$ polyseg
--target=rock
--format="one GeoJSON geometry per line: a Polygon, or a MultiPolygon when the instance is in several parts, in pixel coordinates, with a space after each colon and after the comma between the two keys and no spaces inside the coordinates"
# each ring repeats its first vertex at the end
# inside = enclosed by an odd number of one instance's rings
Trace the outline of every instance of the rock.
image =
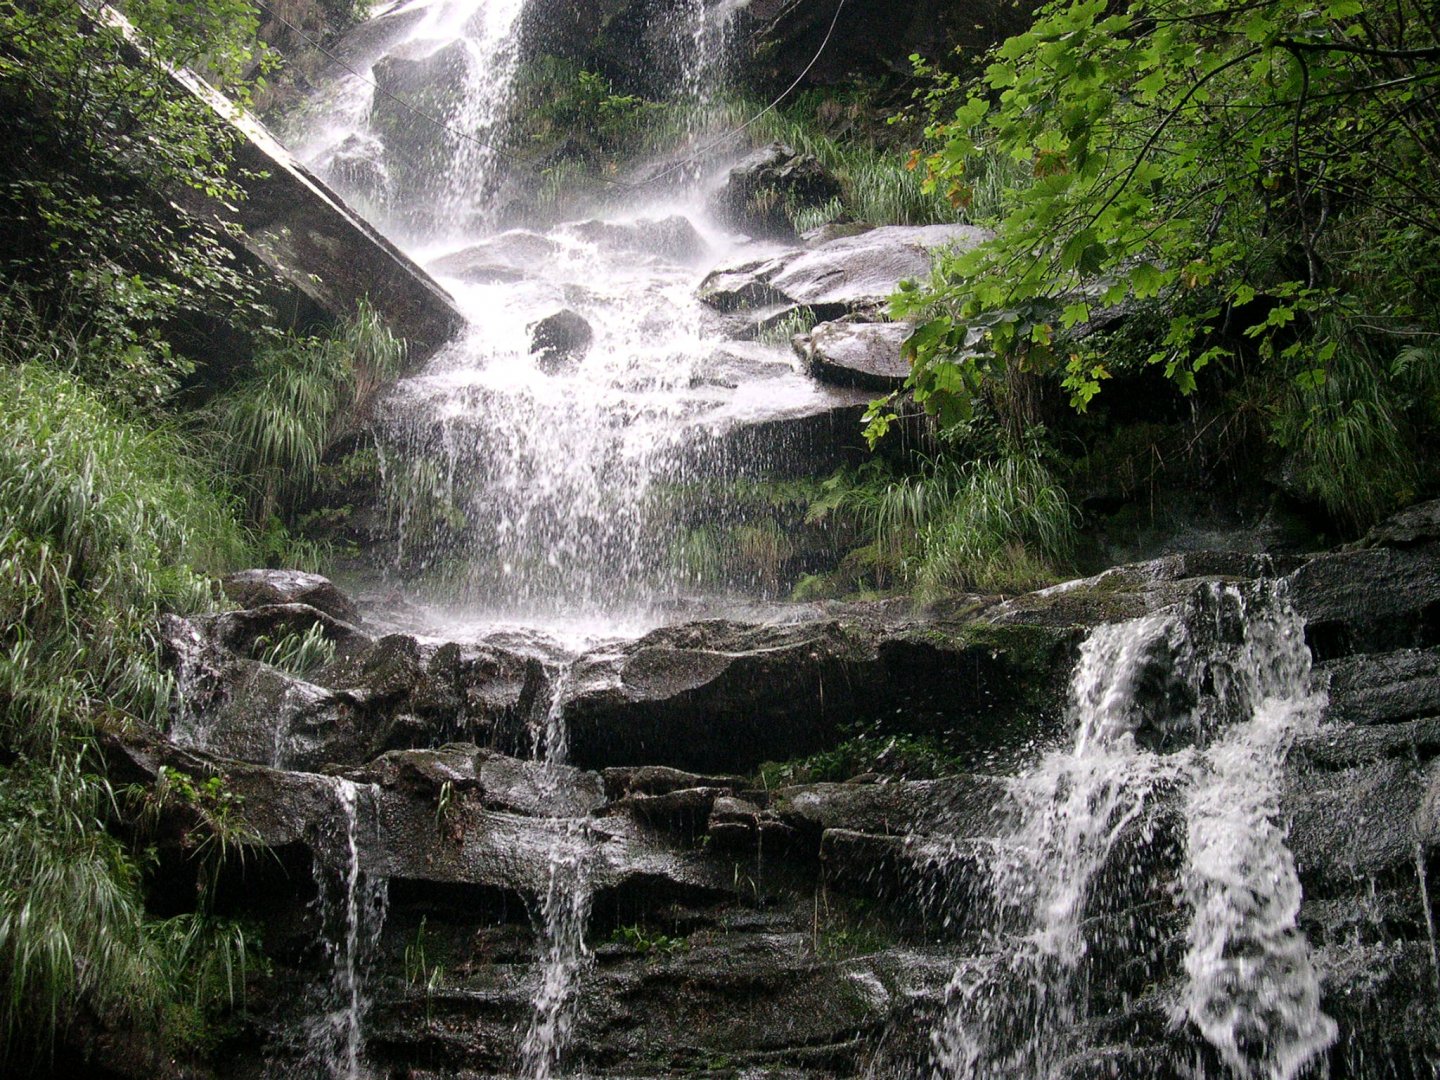
{"type": "Polygon", "coordinates": [[[751,310],[774,305],[807,308],[823,319],[837,319],[849,313],[874,314],[882,311],[902,280],[922,278],[929,274],[934,251],[944,248],[970,249],[990,235],[983,229],[962,225],[888,226],[766,259],[743,261],[718,267],[703,280],[698,293],[704,302],[721,311],[751,310]]]}
{"type": "Polygon", "coordinates": [[[839,321],[820,324],[808,334],[796,336],[793,343],[796,352],[818,379],[838,385],[885,393],[901,389],[910,373],[910,363],[901,356],[901,347],[913,329],[907,323],[879,323],[839,321]]]}
{"type": "Polygon", "coordinates": [[[767,760],[783,761],[807,755],[834,743],[843,724],[897,711],[907,712],[912,731],[943,731],[958,753],[982,762],[1010,740],[1022,745],[1057,723],[1074,640],[1071,631],[1029,627],[913,627],[904,622],[884,624],[863,613],[855,621],[828,619],[765,627],[749,627],[718,621],[665,628],[627,645],[576,661],[565,703],[573,761],[592,768],[617,767],[634,761],[651,761],[699,773],[747,771],[767,760]],[[1023,674],[1029,681],[1022,694],[1015,680],[1023,674]]]}
{"type": "Polygon", "coordinates": [[[756,237],[789,240],[797,239],[790,215],[795,210],[820,206],[842,194],[840,184],[813,155],[798,153],[787,145],[776,143],[756,151],[731,169],[723,185],[713,198],[715,210],[722,221],[756,237]]]}
{"type": "Polygon", "coordinates": [[[709,250],[709,246],[687,217],[678,214],[661,219],[641,219],[626,223],[592,220],[565,226],[566,231],[605,250],[624,251],[657,256],[676,263],[688,264],[697,261],[709,250]]]}
{"type": "Polygon", "coordinates": [[[945,0],[887,0],[883,3],[855,3],[836,20],[835,5],[821,0],[753,0],[741,9],[735,32],[741,43],[740,77],[761,94],[778,92],[799,80],[801,86],[850,86],[860,82],[910,77],[912,53],[935,61],[959,51],[976,56],[1010,35],[1021,33],[1029,24],[1030,7],[989,0],[958,6],[945,0]]]}
{"type": "Polygon", "coordinates": [[[217,615],[192,617],[189,621],[208,645],[242,657],[255,657],[267,647],[283,638],[306,634],[318,627],[325,638],[336,646],[338,656],[356,658],[367,654],[373,645],[373,640],[350,623],[339,620],[318,609],[302,603],[273,604],[223,613],[217,615]]]}
{"type": "Polygon", "coordinates": [[[355,604],[328,579],[320,575],[292,570],[253,569],[234,573],[223,578],[221,584],[226,596],[241,608],[253,608],[271,605],[306,604],[344,622],[359,625],[361,618],[355,604]]]}
{"type": "Polygon", "coordinates": [[[536,264],[555,257],[562,248],[557,242],[540,234],[516,228],[432,261],[429,266],[432,272],[474,283],[522,280],[532,272],[536,264]]]}
{"type": "Polygon", "coordinates": [[[939,833],[955,839],[994,835],[1001,819],[996,811],[1004,802],[1007,791],[1002,780],[985,776],[959,776],[929,781],[906,781],[876,784],[827,783],[789,787],[775,792],[768,813],[814,834],[836,828],[873,834],[896,835],[939,833]]]}
{"type": "Polygon", "coordinates": [[[576,312],[564,309],[542,319],[528,327],[532,334],[530,350],[537,358],[537,363],[542,370],[552,374],[578,363],[585,355],[594,339],[594,332],[589,323],[576,312]]]}
{"type": "Polygon", "coordinates": [[[1351,656],[1325,664],[1321,669],[1328,678],[1329,698],[1327,717],[1333,720],[1361,724],[1393,723],[1423,717],[1440,715],[1440,648],[1398,650],[1391,652],[1351,656]]]}
{"type": "Polygon", "coordinates": [[[615,804],[615,809],[626,811],[642,822],[674,831],[692,837],[704,832],[714,804],[723,794],[723,789],[698,787],[678,790],[658,795],[629,795],[615,804]]]}
{"type": "Polygon", "coordinates": [[[1306,622],[1306,639],[1317,660],[1323,661],[1358,653],[1440,645],[1440,550],[1431,545],[1402,549],[1377,546],[1363,551],[1327,553],[1312,559],[1290,576],[1290,601],[1306,622]]]}
{"type": "Polygon", "coordinates": [[[1326,898],[1351,889],[1367,880],[1385,879],[1390,875],[1413,875],[1416,853],[1416,826],[1425,797],[1425,777],[1411,760],[1389,759],[1345,769],[1304,774],[1286,785],[1281,809],[1291,824],[1289,841],[1307,898],[1326,898]]]}
{"type": "Polygon", "coordinates": [[[663,766],[642,766],[638,767],[604,769],[602,774],[607,795],[614,800],[630,795],[658,796],[685,789],[702,788],[713,788],[731,791],[740,789],[746,782],[742,776],[702,776],[663,766]]]}
{"type": "Polygon", "coordinates": [[[1440,718],[1430,718],[1403,723],[1386,723],[1373,726],[1355,726],[1340,724],[1329,724],[1297,741],[1292,751],[1293,758],[1319,769],[1343,769],[1401,758],[1413,761],[1427,761],[1440,754],[1440,718]]]}
{"type": "Polygon", "coordinates": [[[516,759],[469,744],[451,744],[435,749],[391,750],[361,768],[346,770],[343,775],[358,783],[369,783],[427,798],[439,798],[446,784],[453,793],[472,793],[485,809],[533,817],[585,817],[597,811],[606,801],[599,776],[566,766],[516,759]]]}
{"type": "Polygon", "coordinates": [[[1403,548],[1440,540],[1440,500],[1432,500],[1411,506],[1372,528],[1356,546],[1360,548],[1383,547],[1403,548]]]}
{"type": "Polygon", "coordinates": [[[175,68],[170,75],[176,87],[215,113],[234,134],[229,172],[244,197],[232,200],[201,190],[183,187],[168,193],[176,206],[200,220],[218,225],[241,264],[264,271],[280,288],[278,308],[303,311],[310,317],[336,321],[352,317],[362,299],[370,302],[392,332],[408,342],[407,361],[416,367],[456,335],[465,323],[447,292],[372,226],[357,215],[245,112],[187,72],[175,68]]]}
{"type": "Polygon", "coordinates": [[[326,763],[357,764],[376,753],[379,734],[362,697],[348,692],[334,692],[257,661],[235,658],[223,666],[218,684],[207,697],[203,712],[185,712],[172,723],[171,736],[177,743],[230,759],[276,768],[317,769],[326,763]]]}
{"type": "Polygon", "coordinates": [[[385,142],[389,159],[397,163],[410,184],[423,183],[435,165],[430,125],[418,119],[414,110],[433,116],[452,116],[464,96],[469,63],[465,41],[456,40],[438,49],[428,42],[400,45],[379,59],[372,68],[371,79],[377,87],[371,112],[371,127],[385,142]]]}

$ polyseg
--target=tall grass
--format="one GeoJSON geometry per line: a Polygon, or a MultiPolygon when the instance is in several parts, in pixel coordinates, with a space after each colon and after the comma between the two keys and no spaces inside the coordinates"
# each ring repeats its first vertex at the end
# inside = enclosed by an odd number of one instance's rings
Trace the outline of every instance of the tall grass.
{"type": "MultiPolygon", "coordinates": [[[[987,159],[970,179],[965,201],[952,201],[947,191],[925,189],[923,168],[910,168],[909,155],[851,133],[829,134],[819,118],[827,106],[825,99],[803,94],[791,107],[764,113],[750,130],[759,142],[781,142],[802,153],[815,157],[840,183],[841,197],[818,207],[794,207],[788,210],[797,231],[803,232],[836,221],[849,220],[878,225],[923,225],[952,222],[982,224],[998,219],[1006,189],[1024,181],[1019,166],[1007,158],[987,159]]],[[[731,115],[742,122],[760,112],[756,103],[742,100],[730,104],[731,115]]]]}
{"type": "MultiPolygon", "coordinates": [[[[172,702],[174,685],[160,663],[155,627],[159,612],[203,610],[214,601],[213,575],[252,561],[257,537],[246,523],[245,491],[254,517],[306,489],[326,447],[399,368],[404,351],[368,307],[326,338],[286,339],[260,356],[254,374],[215,403],[207,415],[217,426],[208,438],[148,413],[125,416],[75,373],[84,338],[33,320],[10,323],[0,358],[0,604],[0,1066],[0,1071],[35,1066],[76,1018],[137,1027],[175,1045],[198,1038],[210,1013],[234,1001],[250,943],[239,929],[199,912],[159,923],[145,915],[143,866],[113,828],[123,815],[98,754],[96,732],[164,726],[172,702]]],[[[324,659],[325,647],[304,637],[277,646],[276,661],[310,664],[324,659]]]]}
{"type": "Polygon", "coordinates": [[[898,583],[915,589],[923,599],[962,590],[1017,591],[1050,583],[1066,569],[1074,551],[1077,516],[1064,491],[1034,454],[1014,451],[994,459],[963,462],[946,459],[927,461],[918,473],[893,478],[879,464],[859,473],[841,473],[827,483],[827,492],[810,507],[811,521],[834,515],[851,520],[870,543],[850,555],[849,564],[879,578],[878,584],[898,583]]]}
{"type": "MultiPolygon", "coordinates": [[[[204,608],[212,597],[206,576],[244,559],[247,539],[234,502],[178,433],[119,418],[75,377],[33,362],[0,368],[0,393],[8,407],[0,417],[0,503],[6,510],[0,541],[0,776],[0,1022],[8,1065],[22,1068],[29,1054],[42,1054],[82,1006],[103,1019],[158,1026],[163,1006],[177,994],[177,973],[193,965],[173,953],[173,939],[145,916],[139,863],[107,829],[118,810],[93,741],[95,729],[165,721],[173,687],[160,666],[152,629],[158,611],[204,608]]],[[[197,930],[186,947],[195,956],[210,932],[197,930]]]]}
{"type": "Polygon", "coordinates": [[[370,305],[362,303],[355,317],[334,332],[321,337],[283,337],[259,354],[251,374],[215,400],[199,419],[215,445],[216,457],[246,493],[253,519],[262,523],[278,511],[291,507],[312,490],[324,452],[367,410],[377,391],[399,373],[405,358],[404,342],[393,335],[370,305]]]}

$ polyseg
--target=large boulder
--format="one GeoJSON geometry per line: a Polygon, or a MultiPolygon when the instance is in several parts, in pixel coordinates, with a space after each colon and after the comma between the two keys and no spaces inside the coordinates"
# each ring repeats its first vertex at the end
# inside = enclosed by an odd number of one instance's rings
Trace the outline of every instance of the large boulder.
{"type": "Polygon", "coordinates": [[[964,249],[977,245],[989,235],[985,230],[967,225],[887,226],[768,258],[744,260],[719,266],[701,282],[700,298],[719,311],[751,311],[777,305],[808,309],[823,319],[835,319],[854,313],[873,315],[883,310],[901,282],[928,276],[936,251],[948,248],[964,249]]]}
{"type": "Polygon", "coordinates": [[[798,335],[793,342],[794,349],[817,378],[838,385],[885,393],[902,388],[910,373],[910,364],[901,354],[902,345],[913,329],[909,324],[839,321],[821,324],[808,334],[798,335]]]}
{"type": "Polygon", "coordinates": [[[353,601],[328,579],[320,575],[294,570],[272,569],[253,569],[232,573],[221,580],[222,588],[228,598],[241,608],[254,608],[277,604],[306,604],[342,621],[354,624],[360,623],[360,614],[353,601]]]}
{"type": "Polygon", "coordinates": [[[573,310],[562,309],[537,321],[528,328],[531,333],[530,351],[536,358],[537,365],[544,371],[553,374],[578,364],[584,357],[594,340],[594,332],[589,322],[573,310]]]}
{"type": "Polygon", "coordinates": [[[823,205],[841,194],[840,184],[814,156],[800,153],[782,143],[776,143],[756,151],[731,169],[713,201],[718,217],[727,224],[755,237],[788,240],[797,239],[791,217],[794,211],[823,205]]]}
{"type": "Polygon", "coordinates": [[[573,760],[590,767],[617,767],[643,761],[704,773],[748,771],[763,762],[799,758],[835,744],[846,725],[884,715],[905,714],[910,729],[944,739],[959,755],[981,760],[1052,733],[1059,719],[1075,636],[1070,628],[995,627],[981,622],[914,622],[861,607],[848,617],[826,617],[779,626],[747,626],[720,621],[689,624],[656,631],[635,642],[584,657],[575,664],[563,699],[573,760]]]}

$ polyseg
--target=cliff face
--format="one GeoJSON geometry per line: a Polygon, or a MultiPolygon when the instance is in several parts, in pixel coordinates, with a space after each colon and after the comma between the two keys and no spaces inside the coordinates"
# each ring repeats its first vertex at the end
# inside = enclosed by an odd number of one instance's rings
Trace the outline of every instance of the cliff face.
{"type": "MultiPolygon", "coordinates": [[[[1209,992],[1255,1030],[1245,1060],[1287,1050],[1328,1062],[1331,1077],[1423,1076],[1440,1054],[1433,992],[1440,685],[1440,507],[1428,503],[1377,530],[1361,548],[1285,560],[1226,553],[1179,555],[1009,600],[986,598],[921,615],[892,604],[850,604],[782,626],[719,622],[680,625],[575,658],[513,633],[446,645],[341,620],[356,608],[311,577],[253,571],[226,584],[247,609],[165,628],[191,701],[168,737],[111,744],[116,775],[145,784],[166,769],[223,779],[241,809],[246,838],[222,869],[222,908],[263,923],[269,964],[232,1020],[231,1050],[212,1061],[213,1076],[320,1075],[341,1053],[315,1020],[352,1032],[357,1059],[395,1076],[534,1075],[529,1036],[560,1001],[565,1032],[545,1050],[568,1071],[598,1076],[776,1075],[798,1077],[954,1075],[950,1041],[1004,1018],[986,1038],[1065,1077],[1228,1076],[1220,1021],[1194,1003],[1209,992]],[[335,661],[301,679],[255,659],[255,641],[312,624],[335,644],[335,661]],[[1081,953],[1035,966],[1015,914],[1052,887],[1080,891],[1034,917],[1070,926],[1081,953]],[[848,733],[884,716],[891,744],[847,772],[834,754],[848,733]],[[529,759],[563,715],[573,767],[529,759]],[[939,767],[916,758],[903,732],[947,739],[951,757],[939,767]],[[839,783],[756,765],[816,752],[809,764],[839,783]],[[1069,1012],[1033,1012],[1032,978],[1069,1012]],[[1228,970],[1239,949],[1254,969],[1228,970]]],[[[194,878],[184,807],[175,807],[157,858],[167,902],[181,903],[194,878]]]]}
{"type": "MultiPolygon", "coordinates": [[[[1026,6],[993,0],[965,4],[946,0],[755,0],[734,6],[735,73],[737,85],[758,95],[778,93],[798,81],[799,88],[838,87],[910,75],[912,53],[938,60],[957,48],[967,52],[980,51],[1023,28],[1029,15],[1026,6]]],[[[666,56],[647,47],[665,44],[664,28],[691,6],[678,0],[539,0],[529,5],[525,30],[527,49],[574,60],[613,79],[617,85],[640,92],[666,85],[666,56]]]]}

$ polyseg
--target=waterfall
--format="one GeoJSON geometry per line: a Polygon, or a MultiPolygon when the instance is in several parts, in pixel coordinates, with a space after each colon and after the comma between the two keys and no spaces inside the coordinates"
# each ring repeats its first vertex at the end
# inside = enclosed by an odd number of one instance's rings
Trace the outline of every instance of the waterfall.
{"type": "Polygon", "coordinates": [[[1279,771],[1292,737],[1317,725],[1326,699],[1309,688],[1310,659],[1299,620],[1279,602],[1248,606],[1237,589],[1220,592],[1219,617],[1238,611],[1244,634],[1232,663],[1214,666],[1227,680],[1215,688],[1215,701],[1241,704],[1245,718],[1224,728],[1200,757],[1186,804],[1188,864],[1183,894],[1194,912],[1188,932],[1186,1014],[1236,1076],[1290,1080],[1336,1039],[1337,1025],[1319,1010],[1320,989],[1304,937],[1296,926],[1302,893],[1294,860],[1287,848],[1279,810],[1279,771]]]}
{"type": "MultiPolygon", "coordinates": [[[[735,241],[709,219],[703,182],[614,188],[608,209],[597,219],[555,222],[535,207],[507,210],[510,227],[499,227],[499,195],[515,171],[496,147],[524,64],[515,33],[525,20],[524,0],[435,3],[351,65],[365,78],[342,73],[296,122],[296,151],[440,279],[470,322],[460,339],[396,388],[379,410],[375,425],[393,543],[387,568],[443,623],[651,627],[697,587],[694,529],[682,507],[737,469],[764,469],[765,460],[719,449],[723,434],[741,425],[806,413],[830,399],[782,344],[732,340],[694,295],[702,272],[735,241]],[[368,84],[378,79],[384,87],[405,85],[441,126],[412,115],[368,84]],[[566,340],[550,348],[547,327],[559,326],[566,340]],[[461,102],[439,116],[437,100],[461,102]]],[[[689,116],[693,144],[714,121],[737,3],[684,0],[646,38],[657,73],[689,116]]]]}
{"type": "Polygon", "coordinates": [[[1086,988],[1082,966],[1088,947],[1082,923],[1089,911],[1093,882],[1123,841],[1137,847],[1150,838],[1149,800],[1163,783],[1176,777],[1183,765],[1137,746],[1134,736],[1143,714],[1137,697],[1150,681],[1158,657],[1170,649],[1181,624],[1158,616],[1096,629],[1084,644],[1071,686],[1069,715],[1076,732],[1070,749],[1048,753],[1034,769],[1009,784],[1015,819],[1012,833],[996,842],[988,885],[997,913],[993,966],[960,967],[947,990],[947,1013],[932,1037],[934,1073],[945,1078],[1045,1077],[1068,1048],[1073,1027],[1086,1015],[1086,988]]]}
{"type": "Polygon", "coordinates": [[[1278,772],[1292,738],[1317,723],[1325,698],[1311,687],[1301,624],[1273,589],[1216,586],[1185,611],[1096,628],[1084,644],[1070,687],[1071,746],[1051,753],[1010,784],[1011,828],[994,842],[985,888],[995,915],[984,956],[960,965],[947,989],[946,1012],[932,1035],[932,1072],[946,1078],[1045,1077],[1085,1048],[1084,1026],[1096,994],[1127,995],[1100,983],[1118,957],[1140,970],[1130,976],[1143,985],[1159,974],[1165,927],[1147,909],[1163,890],[1168,830],[1179,833],[1181,893],[1190,911],[1185,964],[1187,987],[1174,1021],[1193,1024],[1235,1077],[1292,1080],[1334,1041],[1337,1026],[1319,1010],[1319,984],[1297,923],[1300,885],[1278,813],[1278,772]]]}
{"type": "Polygon", "coordinates": [[[326,778],[333,787],[338,813],[336,828],[320,838],[315,847],[315,877],[318,888],[314,909],[319,922],[329,971],[317,992],[315,1011],[305,1025],[304,1075],[335,1080],[357,1080],[362,1077],[363,1025],[369,1002],[365,984],[384,923],[388,896],[387,882],[361,871],[358,841],[359,805],[367,801],[373,810],[374,788],[338,778],[326,778]]]}
{"type": "MultiPolygon", "coordinates": [[[[585,941],[593,895],[590,871],[595,849],[584,818],[564,819],[548,853],[548,879],[535,921],[539,931],[538,986],[532,998],[532,1018],[521,1045],[521,1072],[526,1078],[544,1080],[556,1075],[576,1018],[579,985],[590,964],[591,952],[585,941]]],[[[571,679],[571,666],[566,663],[554,674],[548,703],[532,729],[537,758],[543,763],[542,787],[553,793],[561,781],[560,772],[568,752],[568,732],[564,711],[565,694],[571,679]]]]}

